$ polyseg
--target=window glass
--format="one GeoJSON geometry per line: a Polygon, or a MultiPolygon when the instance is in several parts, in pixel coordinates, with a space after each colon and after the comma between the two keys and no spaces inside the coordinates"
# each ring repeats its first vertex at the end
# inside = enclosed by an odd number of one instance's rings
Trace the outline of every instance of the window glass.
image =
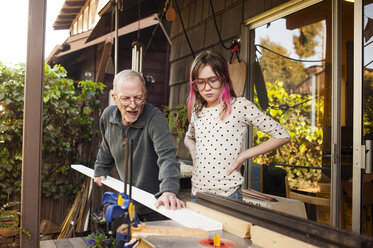
{"type": "Polygon", "coordinates": [[[363,87],[363,92],[364,96],[363,107],[364,114],[363,115],[364,126],[363,131],[365,139],[373,140],[373,5],[372,1],[364,1],[364,14],[363,37],[363,76],[364,80],[363,87]]]}
{"type": "MultiPolygon", "coordinates": [[[[253,31],[255,38],[255,61],[254,65],[255,81],[255,95],[254,100],[259,107],[282,124],[290,133],[292,142],[275,152],[266,154],[255,159],[256,164],[282,164],[288,172],[288,178],[291,186],[295,188],[312,188],[321,176],[321,170],[296,169],[290,165],[317,167],[322,167],[323,138],[326,115],[330,116],[330,112],[325,114],[325,99],[330,97],[330,91],[325,90],[326,78],[325,62],[326,56],[326,23],[324,18],[314,18],[310,17],[305,20],[298,12],[257,28],[253,31]],[[265,88],[266,92],[261,89],[265,88]]],[[[265,135],[256,130],[255,135],[255,143],[258,144],[269,138],[265,135]]]]}
{"type": "MultiPolygon", "coordinates": [[[[331,6],[330,1],[323,1],[258,27],[250,31],[252,62],[250,69],[250,80],[254,85],[254,102],[268,115],[276,120],[287,129],[291,137],[291,142],[272,152],[254,158],[254,165],[259,164],[263,167],[263,181],[269,180],[269,174],[264,173],[285,174],[289,189],[294,192],[309,196],[318,196],[326,198],[322,206],[314,206],[306,211],[309,219],[330,224],[329,207],[330,192],[331,122],[332,86],[331,75],[331,41],[331,6]]],[[[270,138],[254,128],[254,146],[270,138]]],[[[347,97],[343,97],[343,125],[347,127],[347,97]]],[[[346,45],[350,37],[344,37],[342,46],[344,47],[343,56],[347,54],[346,45]]],[[[346,76],[343,76],[343,95],[347,92],[347,83],[346,76]]],[[[347,67],[346,60],[342,66],[347,67]]],[[[346,33],[352,31],[348,27],[346,33]]]]}

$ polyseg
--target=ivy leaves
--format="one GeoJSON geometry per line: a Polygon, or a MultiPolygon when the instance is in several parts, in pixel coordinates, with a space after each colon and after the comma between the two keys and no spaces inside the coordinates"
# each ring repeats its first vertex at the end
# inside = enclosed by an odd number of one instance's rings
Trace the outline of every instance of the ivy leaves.
{"type": "MultiPolygon", "coordinates": [[[[45,65],[43,100],[43,139],[42,156],[43,160],[42,177],[42,191],[44,196],[63,197],[67,198],[75,193],[74,179],[70,174],[69,164],[85,160],[79,156],[80,147],[84,144],[89,144],[93,131],[94,113],[100,110],[100,104],[99,97],[103,95],[105,85],[90,81],[75,82],[70,79],[66,78],[67,72],[62,66],[57,65],[53,67],[45,65]]],[[[2,107],[0,111],[0,203],[5,200],[11,195],[19,193],[20,187],[22,160],[22,139],[25,69],[24,65],[19,65],[13,68],[7,67],[0,62],[0,103],[2,107]]]]}
{"type": "Polygon", "coordinates": [[[179,104],[179,105],[173,108],[171,108],[167,105],[164,109],[164,114],[169,125],[169,130],[171,131],[175,130],[176,131],[177,139],[178,144],[184,136],[188,129],[189,121],[188,123],[187,105],[185,104],[179,104]]]}

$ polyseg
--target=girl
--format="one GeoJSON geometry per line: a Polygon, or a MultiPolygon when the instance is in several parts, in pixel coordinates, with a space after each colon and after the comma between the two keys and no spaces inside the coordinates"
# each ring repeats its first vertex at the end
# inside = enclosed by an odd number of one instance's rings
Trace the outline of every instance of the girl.
{"type": "Polygon", "coordinates": [[[184,142],[190,152],[193,162],[192,185],[192,201],[197,192],[207,192],[242,200],[241,185],[244,180],[240,172],[241,166],[247,159],[273,150],[289,142],[290,137],[287,131],[278,123],[263,113],[251,102],[245,98],[236,96],[233,90],[226,60],[219,54],[214,52],[206,51],[199,54],[192,63],[190,74],[190,90],[188,100],[188,109],[189,127],[184,142]],[[241,147],[249,124],[272,137],[261,144],[241,152],[241,147]]]}

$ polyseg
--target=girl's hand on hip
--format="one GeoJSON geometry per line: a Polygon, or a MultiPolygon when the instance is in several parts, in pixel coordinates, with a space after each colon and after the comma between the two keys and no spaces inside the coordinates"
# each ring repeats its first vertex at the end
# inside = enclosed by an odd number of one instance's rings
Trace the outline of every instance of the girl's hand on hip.
{"type": "Polygon", "coordinates": [[[239,153],[235,161],[232,166],[228,169],[227,173],[228,177],[232,172],[236,170],[236,171],[240,171],[241,168],[243,163],[244,163],[246,159],[244,157],[242,153],[239,153]]]}

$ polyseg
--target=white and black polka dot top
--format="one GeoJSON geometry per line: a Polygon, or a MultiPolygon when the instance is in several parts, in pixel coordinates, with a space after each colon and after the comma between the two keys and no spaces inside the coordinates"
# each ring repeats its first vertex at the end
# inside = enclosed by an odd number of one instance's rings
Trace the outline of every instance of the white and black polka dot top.
{"type": "Polygon", "coordinates": [[[209,108],[203,108],[198,117],[192,113],[191,119],[191,123],[186,134],[188,138],[195,140],[196,144],[196,157],[192,177],[192,194],[199,192],[207,192],[217,194],[224,196],[229,196],[242,184],[244,179],[238,171],[234,171],[231,175],[227,176],[226,172],[233,164],[241,149],[247,129],[248,125],[255,126],[258,130],[276,138],[290,138],[288,132],[277,122],[260,111],[257,106],[245,98],[241,97],[233,100],[231,114],[222,121],[219,116],[221,105],[209,108]]]}

